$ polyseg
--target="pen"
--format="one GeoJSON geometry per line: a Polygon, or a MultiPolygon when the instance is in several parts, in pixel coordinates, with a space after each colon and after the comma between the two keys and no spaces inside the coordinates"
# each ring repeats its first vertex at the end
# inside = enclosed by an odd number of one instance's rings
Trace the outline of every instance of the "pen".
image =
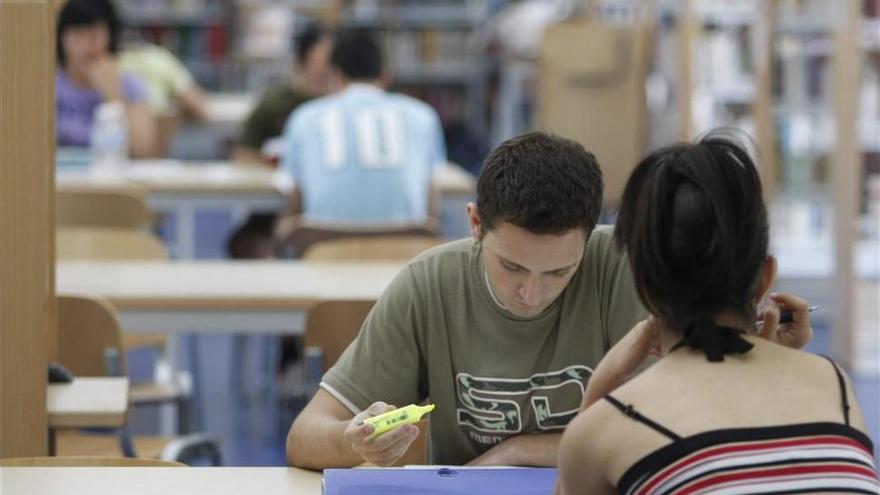
{"type": "MultiPolygon", "coordinates": [[[[779,322],[781,324],[789,323],[793,321],[793,312],[788,310],[781,312],[779,322]]],[[[808,313],[815,312],[818,308],[819,310],[818,306],[809,306],[808,309],[808,313]]]]}

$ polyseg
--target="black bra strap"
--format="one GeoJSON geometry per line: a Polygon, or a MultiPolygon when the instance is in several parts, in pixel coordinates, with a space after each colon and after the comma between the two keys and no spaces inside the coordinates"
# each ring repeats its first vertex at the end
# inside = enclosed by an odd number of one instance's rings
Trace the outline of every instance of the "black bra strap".
{"type": "Polygon", "coordinates": [[[830,362],[836,373],[841,393],[841,400],[845,423],[848,427],[850,424],[850,420],[849,416],[850,406],[848,400],[848,395],[845,380],[837,364],[828,356],[821,355],[830,362]]]}
{"type": "Polygon", "coordinates": [[[604,398],[624,414],[634,420],[644,424],[674,441],[679,441],[681,437],[664,427],[635,411],[632,405],[625,405],[612,396],[607,394],[604,398]]]}

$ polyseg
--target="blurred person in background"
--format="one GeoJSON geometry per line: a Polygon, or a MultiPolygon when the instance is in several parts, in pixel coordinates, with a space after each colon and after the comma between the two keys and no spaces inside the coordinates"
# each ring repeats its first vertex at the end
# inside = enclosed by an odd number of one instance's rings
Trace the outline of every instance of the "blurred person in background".
{"type": "Polygon", "coordinates": [[[120,20],[112,3],[107,0],[69,0],[61,9],[57,17],[56,43],[57,68],[55,81],[56,101],[56,133],[58,146],[85,147],[90,146],[90,136],[94,122],[96,109],[103,103],[118,103],[123,105],[128,137],[129,155],[133,158],[155,157],[159,150],[159,143],[156,119],[147,102],[147,92],[144,82],[135,75],[122,71],[116,55],[119,47],[120,20]]]}
{"type": "Polygon", "coordinates": [[[272,144],[279,142],[287,119],[293,110],[303,103],[313,98],[325,95],[329,90],[329,60],[332,47],[332,35],[317,23],[311,23],[295,36],[294,45],[296,56],[296,66],[290,82],[270,89],[264,94],[245,122],[233,155],[233,160],[239,162],[262,163],[269,165],[275,165],[278,159],[277,146],[272,144]]]}
{"type": "Polygon", "coordinates": [[[307,102],[292,113],[285,128],[282,160],[283,170],[295,180],[297,191],[290,209],[312,221],[327,222],[359,222],[415,224],[428,222],[432,215],[431,184],[434,168],[447,160],[440,118],[432,107],[426,103],[402,94],[386,91],[388,77],[384,71],[382,51],[373,34],[366,30],[350,30],[337,34],[331,57],[331,85],[335,93],[307,102]]]}
{"type": "Polygon", "coordinates": [[[204,93],[186,67],[169,51],[162,47],[145,42],[141,42],[125,48],[120,56],[120,66],[127,72],[136,74],[143,79],[147,87],[148,102],[159,122],[160,155],[166,156],[179,126],[181,114],[197,121],[205,121],[209,115],[204,93]]]}
{"type": "MultiPolygon", "coordinates": [[[[301,104],[312,98],[325,95],[329,89],[329,60],[333,42],[331,34],[315,22],[306,26],[294,39],[296,54],[296,68],[290,82],[270,89],[265,93],[244,124],[242,133],[233,154],[234,162],[274,166],[278,159],[277,149],[284,127],[291,112],[301,104]]],[[[233,233],[228,242],[228,253],[233,258],[264,258],[273,256],[272,233],[276,218],[274,213],[253,214],[233,233]]]]}
{"type": "Polygon", "coordinates": [[[189,71],[174,54],[163,47],[144,42],[125,48],[120,56],[120,65],[124,70],[138,75],[143,79],[147,86],[149,104],[157,115],[169,115],[180,109],[186,115],[198,121],[207,119],[207,107],[204,93],[189,71]]]}

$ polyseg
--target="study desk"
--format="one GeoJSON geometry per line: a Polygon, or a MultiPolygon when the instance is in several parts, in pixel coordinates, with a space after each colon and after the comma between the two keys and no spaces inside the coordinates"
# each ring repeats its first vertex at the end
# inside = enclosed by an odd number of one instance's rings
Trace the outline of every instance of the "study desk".
{"type": "Polygon", "coordinates": [[[79,377],[66,384],[50,384],[47,389],[47,401],[48,421],[50,428],[63,427],[120,427],[124,425],[128,402],[129,383],[127,378],[119,377],[79,377]]]}
{"type": "Polygon", "coordinates": [[[325,300],[377,299],[402,267],[403,263],[385,263],[273,261],[241,261],[62,262],[57,263],[56,285],[58,294],[85,293],[97,294],[108,298],[116,309],[125,332],[164,332],[274,333],[301,334],[304,328],[306,311],[314,303],[325,300]]]}
{"type": "Polygon", "coordinates": [[[293,468],[275,467],[221,467],[217,468],[197,467],[32,467],[0,467],[0,493],[11,495],[101,495],[105,494],[146,495],[232,495],[249,494],[272,495],[320,495],[322,491],[322,473],[293,468]]]}
{"type": "MultiPolygon", "coordinates": [[[[264,167],[237,165],[227,162],[182,162],[174,160],[136,160],[114,172],[97,170],[85,166],[59,167],[56,177],[57,187],[59,191],[122,191],[137,187],[145,189],[155,210],[160,213],[174,214],[176,221],[172,251],[177,258],[190,259],[195,257],[195,217],[198,210],[222,210],[231,212],[234,220],[242,220],[251,212],[278,212],[287,209],[288,197],[295,185],[289,175],[264,167]]],[[[462,168],[448,164],[437,168],[433,181],[440,192],[444,232],[449,237],[467,236],[464,205],[475,195],[475,179],[462,168]]]]}
{"type": "MultiPolygon", "coordinates": [[[[164,332],[170,334],[191,333],[219,333],[243,335],[302,334],[308,308],[318,301],[355,299],[376,300],[402,267],[403,263],[309,263],[297,261],[239,261],[82,262],[61,262],[56,265],[56,289],[59,294],[91,293],[106,297],[115,307],[124,332],[164,332]]],[[[162,366],[169,366],[168,376],[175,376],[182,358],[180,338],[169,338],[162,366]]],[[[163,434],[175,431],[173,409],[163,413],[163,434]]],[[[195,346],[189,345],[189,361],[195,363],[195,346]]],[[[199,388],[200,377],[193,376],[194,387],[199,388]]]]}

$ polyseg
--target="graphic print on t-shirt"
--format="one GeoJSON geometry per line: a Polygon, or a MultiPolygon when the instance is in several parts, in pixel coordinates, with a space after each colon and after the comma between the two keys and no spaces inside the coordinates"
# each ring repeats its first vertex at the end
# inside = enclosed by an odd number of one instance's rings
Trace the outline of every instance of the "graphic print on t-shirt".
{"type": "Polygon", "coordinates": [[[494,444],[502,441],[504,437],[536,429],[526,424],[533,417],[538,430],[549,432],[562,431],[578,412],[583,397],[586,379],[594,372],[588,366],[573,365],[557,371],[538,373],[522,379],[478,377],[468,373],[456,374],[457,414],[458,425],[467,429],[472,440],[484,444],[494,444]]]}

